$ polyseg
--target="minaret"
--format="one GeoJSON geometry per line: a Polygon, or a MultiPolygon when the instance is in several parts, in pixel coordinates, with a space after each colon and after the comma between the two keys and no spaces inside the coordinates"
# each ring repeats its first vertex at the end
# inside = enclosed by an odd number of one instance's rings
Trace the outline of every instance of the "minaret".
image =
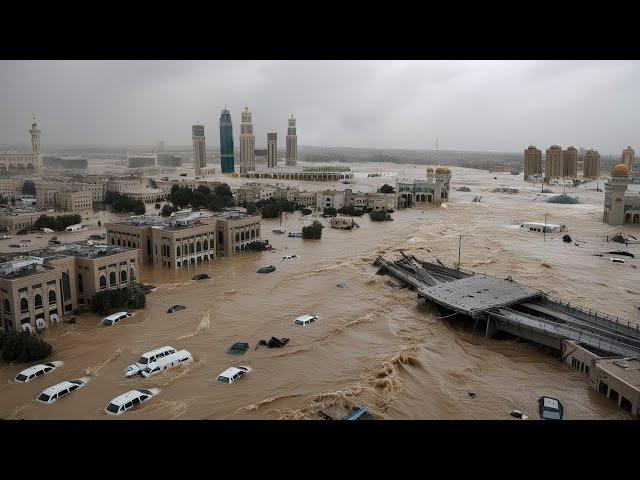
{"type": "Polygon", "coordinates": [[[255,171],[255,136],[253,132],[252,119],[252,115],[247,106],[244,110],[242,113],[241,118],[240,149],[240,172],[241,174],[255,171]]]}
{"type": "Polygon", "coordinates": [[[612,171],[610,177],[604,186],[605,194],[605,200],[603,217],[603,221],[611,225],[616,226],[625,224],[625,193],[631,180],[629,174],[630,170],[625,164],[618,164],[612,171]]]}
{"type": "Polygon", "coordinates": [[[273,168],[277,167],[277,132],[271,132],[267,134],[267,164],[268,168],[273,168]]]}
{"type": "Polygon", "coordinates": [[[41,154],[40,135],[41,131],[38,127],[36,122],[35,115],[33,115],[33,122],[32,127],[29,131],[31,135],[32,150],[34,154],[41,154]]]}
{"type": "Polygon", "coordinates": [[[220,140],[221,162],[221,173],[234,173],[235,166],[234,163],[234,152],[233,137],[231,116],[229,110],[225,107],[221,114],[220,121],[220,140]]]}
{"type": "Polygon", "coordinates": [[[286,139],[286,166],[297,166],[297,143],[296,124],[296,120],[292,113],[288,121],[288,129],[286,139]]]}
{"type": "Polygon", "coordinates": [[[206,151],[205,140],[204,125],[192,125],[193,154],[193,162],[195,175],[200,176],[202,168],[206,166],[206,151]]]}

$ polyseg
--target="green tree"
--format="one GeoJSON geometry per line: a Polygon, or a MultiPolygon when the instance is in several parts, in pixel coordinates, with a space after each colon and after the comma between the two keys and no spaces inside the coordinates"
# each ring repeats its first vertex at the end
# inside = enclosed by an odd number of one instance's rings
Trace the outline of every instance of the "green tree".
{"type": "Polygon", "coordinates": [[[109,313],[112,309],[125,307],[137,309],[145,308],[146,302],[146,298],[144,291],[139,283],[135,282],[130,285],[122,289],[116,290],[107,290],[98,292],[93,295],[91,302],[93,312],[105,315],[109,313]]]}
{"type": "Polygon", "coordinates": [[[387,212],[383,210],[379,210],[377,211],[373,211],[369,212],[370,217],[372,221],[383,221],[392,220],[391,215],[387,212]]]}
{"type": "Polygon", "coordinates": [[[251,202],[247,204],[246,205],[247,214],[251,215],[255,215],[257,213],[258,209],[255,203],[253,202],[251,202]]]}
{"type": "Polygon", "coordinates": [[[323,211],[323,214],[332,216],[333,217],[337,216],[337,210],[333,207],[325,207],[323,211]]]}
{"type": "Polygon", "coordinates": [[[28,332],[18,331],[12,331],[0,334],[0,348],[3,360],[7,362],[11,362],[15,361],[23,363],[30,362],[43,359],[51,355],[52,351],[51,345],[37,337],[37,335],[32,335],[28,332]]]}
{"type": "Polygon", "coordinates": [[[394,187],[385,183],[383,186],[378,189],[378,192],[381,193],[394,193],[395,191],[394,187]]]}
{"type": "Polygon", "coordinates": [[[21,190],[22,194],[26,195],[30,195],[34,196],[36,194],[36,190],[34,181],[30,180],[25,180],[21,190]]]}
{"type": "Polygon", "coordinates": [[[320,221],[314,220],[312,224],[302,228],[303,239],[320,239],[322,235],[322,231],[324,227],[320,221]]]}
{"type": "Polygon", "coordinates": [[[169,204],[166,204],[162,207],[161,211],[161,215],[164,217],[168,217],[174,212],[179,210],[178,208],[173,206],[169,204]]]}

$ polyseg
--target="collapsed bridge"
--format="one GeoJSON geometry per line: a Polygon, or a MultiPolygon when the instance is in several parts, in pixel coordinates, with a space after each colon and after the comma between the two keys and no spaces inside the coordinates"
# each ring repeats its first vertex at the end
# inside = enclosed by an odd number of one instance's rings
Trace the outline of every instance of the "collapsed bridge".
{"type": "Polygon", "coordinates": [[[505,279],[448,267],[441,262],[433,263],[420,260],[401,251],[403,259],[393,262],[378,256],[373,264],[379,268],[378,273],[393,276],[417,292],[418,296],[450,312],[452,316],[459,314],[484,322],[486,337],[493,337],[497,332],[502,331],[562,351],[562,340],[571,340],[608,355],[631,357],[640,357],[640,326],[594,310],[581,307],[553,298],[541,291],[521,285],[509,277],[505,279]]]}

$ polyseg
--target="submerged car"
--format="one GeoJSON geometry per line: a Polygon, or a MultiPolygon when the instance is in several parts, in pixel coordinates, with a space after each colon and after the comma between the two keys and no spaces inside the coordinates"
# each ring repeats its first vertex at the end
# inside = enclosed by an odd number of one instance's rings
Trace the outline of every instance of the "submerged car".
{"type": "Polygon", "coordinates": [[[526,420],[528,419],[528,416],[524,414],[519,410],[514,410],[509,414],[512,416],[519,419],[526,420]]]}
{"type": "Polygon", "coordinates": [[[284,262],[285,262],[300,258],[295,254],[290,254],[292,255],[286,255],[282,257],[283,261],[284,262]]]}
{"type": "Polygon", "coordinates": [[[140,373],[144,369],[146,368],[148,364],[155,362],[159,359],[172,354],[176,353],[176,349],[171,346],[164,346],[159,348],[143,353],[135,364],[129,365],[124,371],[125,377],[130,377],[140,373]]]}
{"type": "Polygon", "coordinates": [[[58,399],[86,385],[88,378],[82,378],[68,381],[63,381],[44,390],[40,393],[36,400],[45,404],[52,404],[58,399]]]}
{"type": "Polygon", "coordinates": [[[288,237],[295,238],[302,238],[303,236],[302,232],[289,232],[288,235],[288,237]]]}
{"type": "Polygon", "coordinates": [[[159,389],[136,389],[125,393],[113,399],[107,406],[105,410],[108,414],[119,415],[123,414],[126,411],[148,400],[159,393],[159,389]]]}
{"type": "Polygon", "coordinates": [[[126,318],[130,318],[133,314],[129,312],[124,311],[122,312],[118,312],[113,314],[106,317],[100,322],[100,326],[106,327],[111,326],[126,318]]]}
{"type": "Polygon", "coordinates": [[[276,229],[272,230],[272,233],[277,234],[284,234],[285,232],[285,230],[281,229],[276,229]]]}
{"type": "Polygon", "coordinates": [[[205,273],[203,273],[196,275],[193,278],[192,276],[192,280],[198,280],[209,279],[210,277],[209,275],[205,273]]]}
{"type": "Polygon", "coordinates": [[[167,313],[173,313],[182,310],[186,309],[187,308],[183,305],[173,305],[175,306],[171,306],[167,311],[167,313]]]}
{"type": "Polygon", "coordinates": [[[186,350],[181,350],[179,351],[165,356],[147,365],[140,373],[144,377],[146,378],[183,363],[193,363],[193,358],[190,352],[186,350]]]}
{"type": "Polygon", "coordinates": [[[307,314],[299,317],[295,319],[292,323],[293,325],[300,326],[305,326],[310,324],[318,320],[317,316],[307,314]]]}
{"type": "Polygon", "coordinates": [[[19,382],[27,383],[37,377],[39,377],[50,372],[56,368],[62,365],[62,362],[56,361],[43,364],[39,364],[28,368],[23,370],[15,376],[15,380],[19,382]]]}
{"type": "Polygon", "coordinates": [[[626,262],[625,260],[620,258],[614,257],[609,257],[609,262],[615,264],[625,264],[626,262]]]}
{"type": "Polygon", "coordinates": [[[237,342],[232,345],[232,346],[228,348],[226,352],[227,354],[236,355],[243,355],[249,348],[249,344],[245,342],[237,342]]]}
{"type": "Polygon", "coordinates": [[[218,382],[230,384],[238,380],[247,373],[249,373],[252,369],[247,366],[239,366],[237,367],[231,367],[220,373],[217,379],[218,382]]]}
{"type": "Polygon", "coordinates": [[[269,266],[264,266],[258,269],[257,272],[258,273],[270,273],[276,270],[276,267],[273,265],[267,265],[269,266]]]}
{"type": "Polygon", "coordinates": [[[563,407],[560,401],[551,397],[543,396],[539,398],[539,412],[540,418],[552,420],[563,420],[563,407]]]}

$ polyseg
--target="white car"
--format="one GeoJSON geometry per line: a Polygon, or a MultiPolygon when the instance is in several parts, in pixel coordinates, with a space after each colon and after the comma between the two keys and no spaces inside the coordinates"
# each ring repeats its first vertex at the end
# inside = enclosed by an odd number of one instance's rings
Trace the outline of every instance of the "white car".
{"type": "Polygon", "coordinates": [[[132,408],[133,408],[156,395],[161,391],[158,389],[134,389],[115,398],[108,404],[105,410],[108,414],[119,415],[132,408]]]}
{"type": "Polygon", "coordinates": [[[310,324],[313,323],[319,319],[316,316],[307,314],[299,317],[295,319],[292,323],[293,325],[298,326],[305,326],[310,324]]]}
{"type": "Polygon", "coordinates": [[[287,262],[292,260],[300,258],[295,254],[290,254],[292,255],[286,255],[281,258],[283,258],[283,262],[287,262]]]}
{"type": "Polygon", "coordinates": [[[113,314],[106,317],[100,322],[100,326],[111,326],[117,323],[123,319],[131,317],[133,314],[129,312],[123,312],[118,312],[113,314]]]}
{"type": "Polygon", "coordinates": [[[154,362],[158,359],[176,352],[175,348],[171,346],[165,346],[144,353],[141,355],[136,363],[128,366],[124,371],[125,377],[130,377],[140,373],[149,364],[154,362]]]}
{"type": "Polygon", "coordinates": [[[70,393],[79,388],[85,386],[89,379],[85,377],[79,379],[61,382],[42,391],[39,395],[36,400],[42,403],[48,404],[52,404],[58,399],[70,393]]]}
{"type": "Polygon", "coordinates": [[[147,365],[140,373],[144,377],[146,378],[183,363],[189,363],[193,362],[193,358],[190,352],[186,350],[180,350],[180,351],[167,355],[147,365]]]}
{"type": "Polygon", "coordinates": [[[50,372],[64,363],[62,362],[57,361],[53,362],[49,362],[44,364],[39,364],[28,368],[20,372],[15,378],[16,381],[26,383],[37,377],[41,376],[50,372]]]}
{"type": "Polygon", "coordinates": [[[609,261],[610,263],[619,264],[625,264],[626,262],[625,260],[620,258],[614,257],[609,257],[609,261]]]}
{"type": "Polygon", "coordinates": [[[238,367],[231,367],[222,372],[217,378],[218,382],[230,384],[238,380],[247,373],[249,373],[252,369],[247,366],[240,366],[238,367]]]}

